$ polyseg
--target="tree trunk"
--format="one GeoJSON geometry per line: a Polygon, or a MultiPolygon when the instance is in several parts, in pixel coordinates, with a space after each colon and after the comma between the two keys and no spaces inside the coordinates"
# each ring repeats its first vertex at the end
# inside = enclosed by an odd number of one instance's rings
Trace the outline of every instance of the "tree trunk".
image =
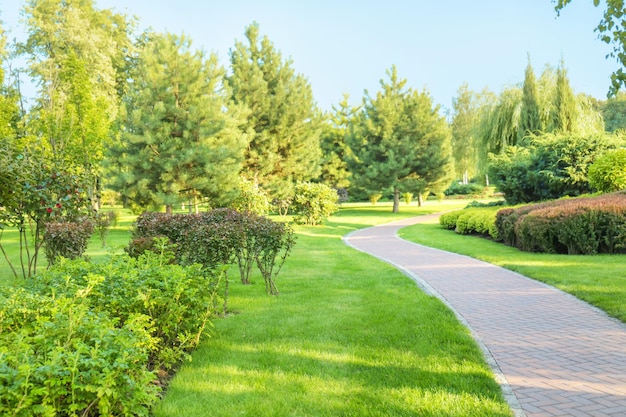
{"type": "Polygon", "coordinates": [[[172,213],[172,205],[169,204],[165,206],[166,210],[166,214],[171,215],[172,213]]]}
{"type": "Polygon", "coordinates": [[[422,207],[423,201],[423,195],[422,193],[418,193],[418,207],[422,207]]]}
{"type": "Polygon", "coordinates": [[[396,187],[394,187],[394,194],[393,209],[393,213],[397,213],[399,212],[400,196],[400,192],[398,188],[396,187]]]}

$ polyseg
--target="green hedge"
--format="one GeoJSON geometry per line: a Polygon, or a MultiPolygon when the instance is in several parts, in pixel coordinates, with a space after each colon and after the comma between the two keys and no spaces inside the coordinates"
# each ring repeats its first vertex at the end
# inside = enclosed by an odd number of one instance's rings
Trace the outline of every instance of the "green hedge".
{"type": "Polygon", "coordinates": [[[496,214],[500,207],[495,206],[493,207],[472,207],[443,214],[439,220],[440,224],[447,229],[453,230],[457,233],[462,234],[478,234],[498,240],[498,232],[495,225],[496,214]]]}
{"type": "Polygon", "coordinates": [[[504,243],[526,251],[575,254],[618,253],[626,253],[626,191],[598,196],[559,200],[516,208],[502,209],[497,215],[496,225],[499,235],[504,243]]]}

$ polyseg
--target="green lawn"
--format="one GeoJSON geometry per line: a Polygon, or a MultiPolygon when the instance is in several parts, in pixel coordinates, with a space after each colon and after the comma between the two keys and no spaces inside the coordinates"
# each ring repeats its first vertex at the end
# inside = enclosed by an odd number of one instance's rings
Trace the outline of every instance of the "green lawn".
{"type": "Polygon", "coordinates": [[[277,281],[281,294],[278,298],[265,296],[262,280],[251,286],[231,285],[231,307],[237,313],[217,321],[214,337],[205,341],[193,356],[193,361],[184,365],[173,380],[165,397],[156,410],[156,417],[190,416],[460,416],[509,416],[510,412],[491,373],[469,333],[437,299],[425,296],[412,281],[387,264],[350,248],[342,242],[341,236],[354,229],[403,217],[450,208],[432,202],[421,209],[403,206],[399,215],[392,215],[389,205],[348,205],[324,227],[297,227],[298,243],[277,281]]]}
{"type": "MultiPolygon", "coordinates": [[[[453,201],[441,203],[428,202],[423,208],[402,204],[400,214],[392,214],[390,204],[348,204],[323,227],[297,227],[298,243],[277,280],[281,295],[274,297],[265,295],[263,281],[257,276],[253,285],[240,286],[233,267],[229,316],[216,320],[213,336],[205,340],[193,355],[193,360],[181,367],[155,411],[155,417],[192,416],[423,416],[511,416],[490,370],[469,333],[438,299],[424,295],[411,280],[387,264],[346,246],[340,238],[352,230],[409,216],[461,207],[467,202],[453,201]]],[[[134,217],[123,211],[119,225],[110,232],[105,249],[97,237],[92,238],[87,254],[95,262],[102,261],[107,251],[119,251],[128,241],[128,227],[134,217]]]]}
{"type": "Polygon", "coordinates": [[[420,224],[402,229],[400,235],[404,239],[445,250],[470,256],[520,273],[526,276],[554,286],[594,305],[626,323],[626,255],[559,255],[522,252],[516,249],[475,236],[458,235],[452,231],[442,229],[435,221],[428,224],[420,224]]]}

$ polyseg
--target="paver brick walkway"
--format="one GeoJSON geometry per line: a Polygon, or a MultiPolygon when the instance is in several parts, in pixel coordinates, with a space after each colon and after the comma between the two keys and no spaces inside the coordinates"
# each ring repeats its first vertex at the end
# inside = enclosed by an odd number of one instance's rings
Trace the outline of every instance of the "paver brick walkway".
{"type": "Polygon", "coordinates": [[[414,279],[422,288],[443,300],[470,329],[481,346],[501,385],[508,401],[517,416],[540,417],[626,416],[626,326],[595,308],[554,288],[502,268],[467,257],[411,243],[397,237],[397,231],[405,226],[427,220],[433,216],[422,216],[354,232],[345,238],[346,243],[360,250],[380,258],[398,267],[414,279]]]}

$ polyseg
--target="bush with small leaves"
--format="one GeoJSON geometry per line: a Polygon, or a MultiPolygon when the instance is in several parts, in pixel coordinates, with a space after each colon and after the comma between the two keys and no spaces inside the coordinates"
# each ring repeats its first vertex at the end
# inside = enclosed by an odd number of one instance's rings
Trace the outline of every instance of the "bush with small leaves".
{"type": "Polygon", "coordinates": [[[87,247],[90,238],[94,229],[94,225],[92,221],[87,218],[79,222],[52,222],[46,223],[43,238],[43,243],[45,250],[46,256],[50,265],[54,264],[59,257],[74,259],[83,255],[87,247]]]}
{"type": "Polygon", "coordinates": [[[297,184],[295,188],[295,195],[293,205],[296,215],[294,219],[297,223],[312,225],[316,225],[321,223],[328,217],[338,210],[338,194],[334,189],[324,184],[306,182],[297,184]]]}
{"type": "Polygon", "coordinates": [[[588,176],[591,186],[601,192],[612,192],[626,189],[626,149],[611,150],[596,159],[596,160],[589,168],[588,176]]]}

